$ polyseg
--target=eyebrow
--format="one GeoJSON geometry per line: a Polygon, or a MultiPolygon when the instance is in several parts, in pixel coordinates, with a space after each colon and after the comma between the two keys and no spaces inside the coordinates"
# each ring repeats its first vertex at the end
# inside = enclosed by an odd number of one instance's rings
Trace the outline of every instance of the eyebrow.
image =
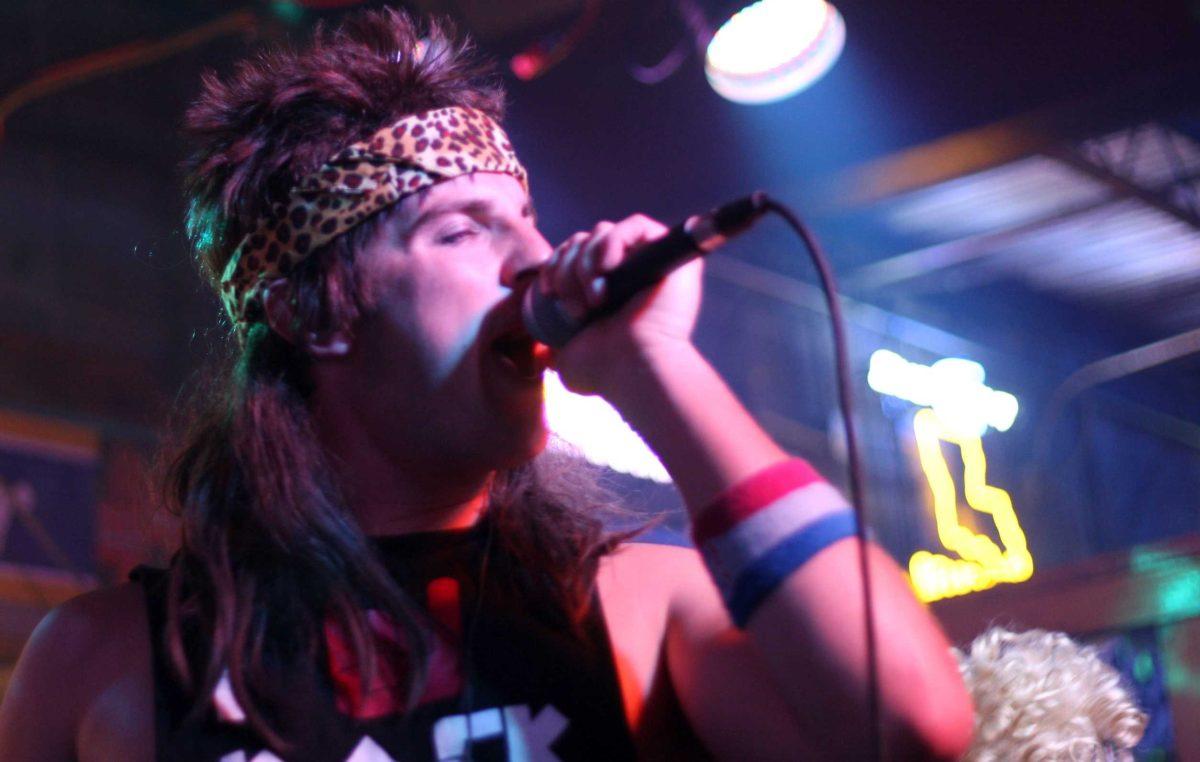
{"type": "MultiPolygon", "coordinates": [[[[492,201],[485,199],[475,199],[471,200],[443,202],[421,212],[403,233],[403,238],[407,240],[417,233],[421,228],[435,218],[448,214],[457,213],[463,213],[474,216],[486,216],[495,214],[497,207],[492,201]]],[[[531,218],[536,225],[537,215],[532,198],[528,198],[520,211],[522,216],[531,218]]]]}

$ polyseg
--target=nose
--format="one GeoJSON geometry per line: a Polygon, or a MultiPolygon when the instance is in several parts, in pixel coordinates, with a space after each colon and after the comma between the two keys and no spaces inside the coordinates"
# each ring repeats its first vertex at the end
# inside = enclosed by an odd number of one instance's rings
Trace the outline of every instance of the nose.
{"type": "Polygon", "coordinates": [[[511,250],[502,262],[500,277],[501,285],[511,289],[526,275],[537,271],[549,258],[553,250],[549,243],[533,223],[529,222],[514,239],[511,250]]]}

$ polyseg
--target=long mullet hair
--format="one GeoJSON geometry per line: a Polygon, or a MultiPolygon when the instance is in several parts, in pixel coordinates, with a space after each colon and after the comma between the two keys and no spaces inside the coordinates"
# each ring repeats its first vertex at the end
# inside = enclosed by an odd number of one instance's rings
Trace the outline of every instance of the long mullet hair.
{"type": "MultiPolygon", "coordinates": [[[[193,712],[198,716],[224,672],[251,726],[274,750],[287,751],[289,740],[261,699],[272,679],[270,664],[313,664],[321,646],[324,621],[332,618],[348,635],[361,675],[374,675],[375,651],[367,618],[369,608],[385,612],[405,630],[415,666],[406,686],[410,703],[421,693],[427,644],[424,616],[394,582],[345,506],[309,415],[310,358],[260,323],[253,325],[200,387],[164,467],[166,505],[181,517],[181,545],[169,572],[165,645],[177,677],[195,701],[193,712]]],[[[411,112],[452,105],[472,106],[500,119],[504,93],[444,22],[419,30],[405,13],[387,9],[356,14],[336,29],[317,28],[310,46],[302,50],[283,49],[244,62],[227,81],[207,75],[201,97],[187,114],[187,131],[199,146],[187,164],[188,228],[203,273],[215,286],[235,246],[261,212],[336,151],[411,112]]],[[[624,536],[607,532],[602,516],[614,504],[585,472],[543,458],[494,478],[486,520],[493,522],[498,551],[510,560],[521,585],[549,596],[574,618],[584,612],[598,559],[624,536]]],[[[354,255],[380,222],[372,218],[317,251],[289,274],[299,327],[307,331],[352,324],[364,308],[354,255]]]]}

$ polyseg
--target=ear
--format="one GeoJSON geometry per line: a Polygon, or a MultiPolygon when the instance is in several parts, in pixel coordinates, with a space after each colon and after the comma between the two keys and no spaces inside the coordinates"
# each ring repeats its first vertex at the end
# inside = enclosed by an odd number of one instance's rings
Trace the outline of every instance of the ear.
{"type": "Polygon", "coordinates": [[[333,358],[347,355],[352,347],[352,336],[349,330],[339,328],[316,332],[303,332],[298,330],[295,324],[295,305],[291,297],[290,283],[285,279],[279,278],[267,285],[262,297],[266,321],[270,329],[289,343],[318,358],[333,358]]]}

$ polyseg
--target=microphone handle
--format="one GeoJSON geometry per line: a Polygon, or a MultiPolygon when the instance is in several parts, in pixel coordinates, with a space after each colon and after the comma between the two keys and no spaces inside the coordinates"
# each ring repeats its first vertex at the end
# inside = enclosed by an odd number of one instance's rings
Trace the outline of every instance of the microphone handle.
{"type": "Polygon", "coordinates": [[[638,247],[630,253],[627,259],[604,276],[605,292],[602,303],[578,321],[567,315],[557,300],[539,292],[535,282],[526,290],[522,302],[523,321],[534,338],[551,347],[562,347],[589,323],[617,312],[641,291],[656,285],[673,270],[693,258],[704,255],[721,245],[730,237],[750,227],[765,211],[769,200],[765,193],[759,191],[715,209],[707,214],[695,215],[669,229],[665,235],[638,247]]]}
{"type": "Polygon", "coordinates": [[[605,294],[603,302],[580,320],[576,320],[566,313],[557,299],[541,292],[534,278],[521,299],[523,321],[533,338],[551,347],[560,348],[593,321],[615,313],[642,290],[658,283],[673,269],[694,256],[698,249],[697,243],[688,230],[688,221],[670,229],[666,235],[637,248],[626,260],[604,276],[605,294]]]}
{"type": "Polygon", "coordinates": [[[726,242],[729,238],[746,230],[764,213],[768,198],[763,191],[756,192],[714,209],[706,214],[692,216],[671,228],[664,236],[637,247],[624,262],[605,275],[605,295],[603,303],[588,313],[587,322],[615,313],[639,292],[656,285],[676,268],[696,257],[706,255],[726,242]]]}
{"type": "Polygon", "coordinates": [[[615,313],[639,293],[658,284],[673,270],[695,257],[699,253],[699,248],[692,234],[688,230],[690,220],[672,227],[665,235],[639,247],[623,262],[604,276],[605,290],[603,302],[587,314],[586,319],[588,323],[615,313]]]}

